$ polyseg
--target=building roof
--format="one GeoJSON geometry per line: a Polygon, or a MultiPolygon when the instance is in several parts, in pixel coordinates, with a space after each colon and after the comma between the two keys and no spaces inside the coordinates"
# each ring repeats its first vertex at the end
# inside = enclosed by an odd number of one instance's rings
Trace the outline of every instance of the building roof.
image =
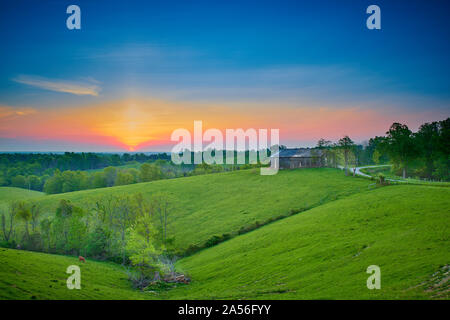
{"type": "Polygon", "coordinates": [[[293,157],[298,158],[302,157],[306,158],[313,157],[321,157],[323,154],[323,150],[314,148],[313,149],[307,148],[293,148],[291,149],[284,149],[280,150],[277,154],[272,155],[272,156],[276,156],[278,155],[279,158],[291,158],[293,157]]]}

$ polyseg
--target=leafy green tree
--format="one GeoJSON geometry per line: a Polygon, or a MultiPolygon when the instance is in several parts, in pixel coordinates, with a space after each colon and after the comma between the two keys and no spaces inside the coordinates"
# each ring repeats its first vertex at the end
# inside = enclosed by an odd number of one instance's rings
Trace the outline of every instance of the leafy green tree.
{"type": "Polygon", "coordinates": [[[14,235],[15,227],[14,221],[17,213],[17,211],[15,208],[15,203],[12,203],[8,208],[8,217],[6,217],[5,213],[2,213],[1,221],[2,225],[2,230],[4,239],[8,242],[11,240],[14,235]]]}
{"type": "Polygon", "coordinates": [[[104,226],[98,225],[93,231],[89,233],[88,240],[86,246],[86,255],[94,257],[103,257],[107,254],[109,241],[110,237],[110,233],[108,229],[104,226]]]}
{"type": "Polygon", "coordinates": [[[385,142],[385,149],[389,155],[390,158],[397,164],[401,166],[403,172],[402,175],[405,179],[407,175],[407,170],[409,162],[414,159],[417,155],[416,146],[413,139],[413,135],[410,129],[405,125],[398,123],[393,123],[388,132],[386,132],[387,136],[385,142]]]}
{"type": "Polygon", "coordinates": [[[20,201],[15,206],[15,210],[17,210],[17,216],[20,220],[24,222],[24,230],[25,228],[24,240],[25,242],[29,241],[30,237],[29,226],[29,222],[31,219],[31,214],[30,207],[26,202],[20,201]]]}
{"type": "Polygon", "coordinates": [[[26,182],[28,189],[35,190],[41,190],[41,181],[39,177],[35,175],[31,175],[26,178],[26,182]]]}
{"type": "Polygon", "coordinates": [[[322,138],[317,142],[317,146],[315,146],[319,149],[324,149],[328,148],[332,146],[332,142],[328,140],[322,138]]]}
{"type": "Polygon", "coordinates": [[[139,182],[140,171],[138,169],[134,168],[131,168],[126,171],[126,172],[132,175],[133,177],[133,183],[135,183],[139,182]]]}
{"type": "Polygon", "coordinates": [[[160,168],[154,164],[144,163],[140,168],[140,181],[142,182],[146,182],[161,179],[162,173],[160,168]]]}
{"type": "Polygon", "coordinates": [[[116,231],[119,235],[119,239],[122,256],[122,264],[126,263],[125,262],[125,258],[126,236],[126,231],[131,225],[135,220],[136,215],[135,204],[130,197],[126,196],[118,196],[113,199],[114,203],[112,207],[111,218],[111,222],[112,226],[116,231]]]}
{"type": "Polygon", "coordinates": [[[114,186],[117,175],[117,168],[111,166],[104,169],[103,170],[106,182],[106,186],[109,187],[114,186]]]}
{"type": "Polygon", "coordinates": [[[434,166],[434,162],[438,157],[439,131],[439,125],[436,121],[432,123],[426,123],[420,126],[419,131],[415,135],[417,148],[421,156],[424,160],[426,169],[426,175],[431,178],[435,169],[434,166]]]}
{"type": "Polygon", "coordinates": [[[43,188],[45,193],[51,194],[62,193],[63,183],[64,182],[60,171],[59,170],[55,170],[55,172],[53,176],[47,179],[45,183],[43,188]]]}
{"type": "Polygon", "coordinates": [[[72,214],[68,220],[68,234],[66,246],[66,251],[71,253],[80,254],[84,254],[83,249],[85,248],[88,235],[88,227],[85,219],[85,215],[84,211],[78,208],[80,210],[73,210],[72,214]]]}
{"type": "Polygon", "coordinates": [[[107,186],[107,183],[106,178],[104,172],[95,172],[91,177],[91,182],[90,184],[92,188],[102,188],[107,186]]]}
{"type": "Polygon", "coordinates": [[[354,148],[354,142],[347,136],[345,136],[339,140],[337,144],[338,148],[339,148],[343,151],[345,168],[345,174],[348,175],[348,168],[349,158],[350,154],[354,148]]]}
{"type": "Polygon", "coordinates": [[[11,178],[11,185],[14,187],[23,188],[27,188],[27,184],[26,179],[23,175],[18,175],[11,178]]]}
{"type": "Polygon", "coordinates": [[[56,251],[60,253],[73,253],[72,250],[78,251],[81,249],[83,240],[86,236],[86,229],[84,228],[82,219],[84,215],[82,209],[73,205],[70,201],[65,200],[61,200],[58,205],[54,219],[52,221],[52,229],[51,231],[56,251]]]}
{"type": "Polygon", "coordinates": [[[375,150],[373,153],[372,157],[373,161],[376,165],[380,164],[380,160],[381,154],[378,150],[375,150]]]}
{"type": "Polygon", "coordinates": [[[127,242],[126,249],[130,254],[130,259],[133,265],[138,265],[155,266],[158,262],[158,256],[161,252],[155,246],[153,241],[153,237],[148,237],[145,229],[139,224],[135,224],[127,230],[127,242]]]}
{"type": "Polygon", "coordinates": [[[51,219],[47,217],[40,222],[40,227],[42,234],[42,236],[45,241],[47,245],[47,251],[50,252],[51,240],[51,227],[52,221],[51,219]]]}
{"type": "Polygon", "coordinates": [[[38,203],[31,203],[30,205],[31,223],[32,227],[32,231],[35,232],[39,223],[39,218],[41,214],[41,205],[38,203]]]}
{"type": "Polygon", "coordinates": [[[115,184],[116,186],[125,185],[131,184],[135,182],[135,180],[132,174],[129,173],[121,170],[121,171],[118,172],[117,177],[115,181],[115,184]]]}

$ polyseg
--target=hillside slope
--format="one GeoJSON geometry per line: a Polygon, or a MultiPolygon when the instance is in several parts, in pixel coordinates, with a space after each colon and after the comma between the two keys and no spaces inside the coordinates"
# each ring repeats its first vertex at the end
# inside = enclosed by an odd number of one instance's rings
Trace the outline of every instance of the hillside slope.
{"type": "Polygon", "coordinates": [[[7,205],[8,202],[16,200],[24,200],[35,199],[35,200],[39,197],[44,197],[45,195],[44,193],[37,191],[29,190],[21,188],[9,187],[0,187],[0,209],[5,209],[7,205]]]}
{"type": "Polygon", "coordinates": [[[0,248],[0,299],[138,299],[151,298],[151,293],[143,293],[132,288],[130,283],[127,279],[127,275],[123,267],[113,264],[93,261],[89,261],[85,264],[79,263],[75,257],[71,257],[0,248]],[[70,275],[65,272],[69,265],[79,265],[81,270],[81,290],[68,290],[66,280],[70,275]]]}
{"type": "Polygon", "coordinates": [[[147,197],[159,191],[168,192],[174,199],[174,208],[170,218],[172,222],[169,226],[169,235],[175,235],[175,245],[182,250],[193,244],[202,244],[213,236],[231,233],[237,233],[240,229],[278,217],[305,210],[324,203],[359,192],[366,192],[371,182],[362,178],[346,177],[343,172],[335,169],[299,169],[301,170],[281,171],[275,176],[261,176],[258,170],[247,170],[149,182],[117,187],[89,190],[46,196],[40,200],[47,212],[53,212],[61,199],[71,200],[75,204],[87,208],[93,208],[92,203],[99,198],[113,194],[117,195],[124,194],[129,195],[140,193],[147,197]]]}
{"type": "Polygon", "coordinates": [[[78,263],[76,258],[0,248],[0,299],[277,299],[373,299],[423,298],[448,299],[448,278],[450,258],[449,241],[450,227],[449,223],[450,189],[418,186],[391,186],[358,194],[325,204],[260,228],[180,260],[177,264],[178,269],[189,274],[192,278],[191,284],[158,293],[143,293],[132,289],[123,267],[114,264],[90,261],[86,265],[78,263]],[[82,290],[67,290],[65,269],[72,264],[80,265],[82,274],[82,290]],[[381,267],[381,290],[368,290],[366,286],[367,277],[366,268],[374,264],[381,267]]]}
{"type": "Polygon", "coordinates": [[[450,189],[416,186],[390,186],[329,203],[271,224],[208,249],[179,261],[178,268],[192,276],[193,281],[188,287],[174,289],[167,294],[167,298],[186,299],[386,299],[411,298],[449,298],[448,267],[450,260],[449,236],[450,232],[449,208],[450,204],[450,189]],[[381,269],[381,290],[368,290],[366,286],[367,275],[366,270],[369,265],[378,265],[381,269]]]}

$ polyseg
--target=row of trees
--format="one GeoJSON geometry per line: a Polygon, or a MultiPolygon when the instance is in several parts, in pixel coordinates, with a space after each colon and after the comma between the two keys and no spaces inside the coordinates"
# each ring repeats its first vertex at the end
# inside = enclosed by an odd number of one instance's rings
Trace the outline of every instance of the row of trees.
{"type": "Polygon", "coordinates": [[[118,166],[128,164],[131,162],[137,162],[141,163],[162,160],[169,161],[171,156],[165,153],[151,154],[114,154],[92,153],[79,153],[67,152],[63,154],[45,153],[6,153],[0,154],[0,186],[12,186],[32,189],[41,191],[46,179],[54,175],[57,170],[62,171],[72,171],[101,169],[110,166],[118,166]]]}
{"type": "Polygon", "coordinates": [[[320,139],[317,144],[317,148],[325,151],[328,159],[328,165],[335,166],[342,163],[346,169],[351,164],[356,166],[370,164],[381,164],[389,162],[393,164],[393,172],[396,174],[401,174],[403,178],[411,176],[422,178],[450,181],[449,171],[450,163],[450,117],[446,120],[423,124],[415,134],[410,130],[407,125],[394,122],[384,136],[379,136],[370,139],[366,145],[356,145],[349,136],[345,136],[335,143],[324,139],[320,139]]]}
{"type": "Polygon", "coordinates": [[[418,131],[414,133],[405,124],[394,123],[390,128],[386,136],[381,138],[380,151],[388,154],[395,167],[401,169],[403,178],[407,177],[410,170],[410,175],[414,175],[423,178],[449,180],[450,150],[450,117],[442,121],[422,124],[418,131]]]}
{"type": "Polygon", "coordinates": [[[110,166],[100,171],[93,172],[81,171],[71,171],[69,170],[61,172],[57,170],[54,175],[46,180],[43,186],[43,191],[49,194],[69,192],[87,189],[126,185],[141,182],[146,182],[163,179],[175,178],[184,174],[182,169],[163,160],[158,160],[153,163],[145,163],[140,165],[139,169],[133,168],[123,168],[110,166]]]}
{"type": "Polygon", "coordinates": [[[157,193],[146,199],[141,193],[131,196],[110,196],[94,201],[82,208],[74,205],[69,201],[61,200],[54,213],[44,212],[39,203],[18,201],[12,202],[6,212],[1,212],[1,230],[3,238],[3,246],[53,253],[85,256],[100,259],[108,259],[125,264],[130,262],[134,264],[162,268],[159,257],[168,253],[174,239],[168,232],[173,208],[173,200],[166,193],[157,193]]]}

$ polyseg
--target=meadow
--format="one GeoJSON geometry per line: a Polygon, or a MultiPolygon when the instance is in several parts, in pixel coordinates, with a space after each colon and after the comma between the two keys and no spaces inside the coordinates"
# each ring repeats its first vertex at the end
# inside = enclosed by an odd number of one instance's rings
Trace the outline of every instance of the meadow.
{"type": "Polygon", "coordinates": [[[7,210],[8,205],[11,201],[18,200],[38,200],[36,199],[42,197],[46,194],[38,191],[29,190],[21,188],[9,187],[0,187],[0,210],[7,210]]]}
{"type": "Polygon", "coordinates": [[[143,293],[132,288],[131,284],[128,280],[124,267],[112,263],[89,261],[85,264],[80,263],[76,257],[71,257],[19,250],[0,248],[0,283],[0,299],[117,299],[144,299],[150,293],[143,293]],[[69,276],[65,271],[69,265],[76,265],[80,266],[82,278],[81,290],[69,290],[66,285],[66,281],[69,276]]]}
{"type": "Polygon", "coordinates": [[[282,220],[208,249],[179,261],[177,267],[188,272],[194,280],[191,285],[168,292],[167,298],[200,299],[393,299],[449,298],[448,282],[434,286],[447,277],[450,258],[449,240],[450,228],[449,218],[450,189],[415,186],[390,186],[355,195],[317,207],[297,215],[282,220]],[[377,264],[381,269],[381,290],[368,290],[366,286],[366,267],[377,264]],[[439,277],[431,279],[436,272],[439,277]]]}
{"type": "Polygon", "coordinates": [[[175,247],[180,250],[184,250],[192,245],[201,245],[213,237],[225,235],[234,236],[240,231],[253,228],[258,225],[303,211],[330,201],[356,193],[367,191],[370,181],[365,179],[345,177],[343,173],[334,169],[323,168],[305,170],[281,171],[275,176],[261,176],[258,169],[237,171],[156,181],[123,186],[96,189],[45,196],[37,199],[42,205],[46,214],[53,214],[58,204],[61,199],[70,200],[73,204],[90,209],[99,198],[123,194],[130,195],[141,193],[146,197],[161,191],[167,192],[173,199],[173,204],[168,231],[169,235],[175,236],[175,247]]]}
{"type": "MultiPolygon", "coordinates": [[[[47,215],[51,215],[62,198],[87,208],[97,199],[109,195],[142,193],[146,197],[158,191],[168,192],[175,200],[169,230],[174,235],[177,248],[183,249],[193,244],[201,244],[215,236],[230,234],[230,239],[211,246],[178,260],[175,267],[193,280],[189,285],[178,285],[169,289],[153,289],[142,292],[132,287],[125,268],[117,264],[89,260],[84,266],[73,257],[0,248],[0,297],[4,299],[412,299],[448,299],[448,279],[450,254],[448,209],[450,205],[450,188],[413,185],[396,185],[377,187],[368,179],[346,176],[339,169],[322,168],[280,171],[276,176],[262,176],[255,170],[229,172],[52,195],[22,191],[24,198],[31,197],[42,204],[47,215]],[[66,269],[69,264],[79,264],[82,269],[82,290],[69,290],[65,287],[66,269]],[[378,265],[381,269],[381,290],[368,290],[366,285],[368,265],[378,265]]],[[[0,199],[5,202],[7,194],[15,194],[17,199],[21,197],[17,190],[0,188],[0,199]]]]}

